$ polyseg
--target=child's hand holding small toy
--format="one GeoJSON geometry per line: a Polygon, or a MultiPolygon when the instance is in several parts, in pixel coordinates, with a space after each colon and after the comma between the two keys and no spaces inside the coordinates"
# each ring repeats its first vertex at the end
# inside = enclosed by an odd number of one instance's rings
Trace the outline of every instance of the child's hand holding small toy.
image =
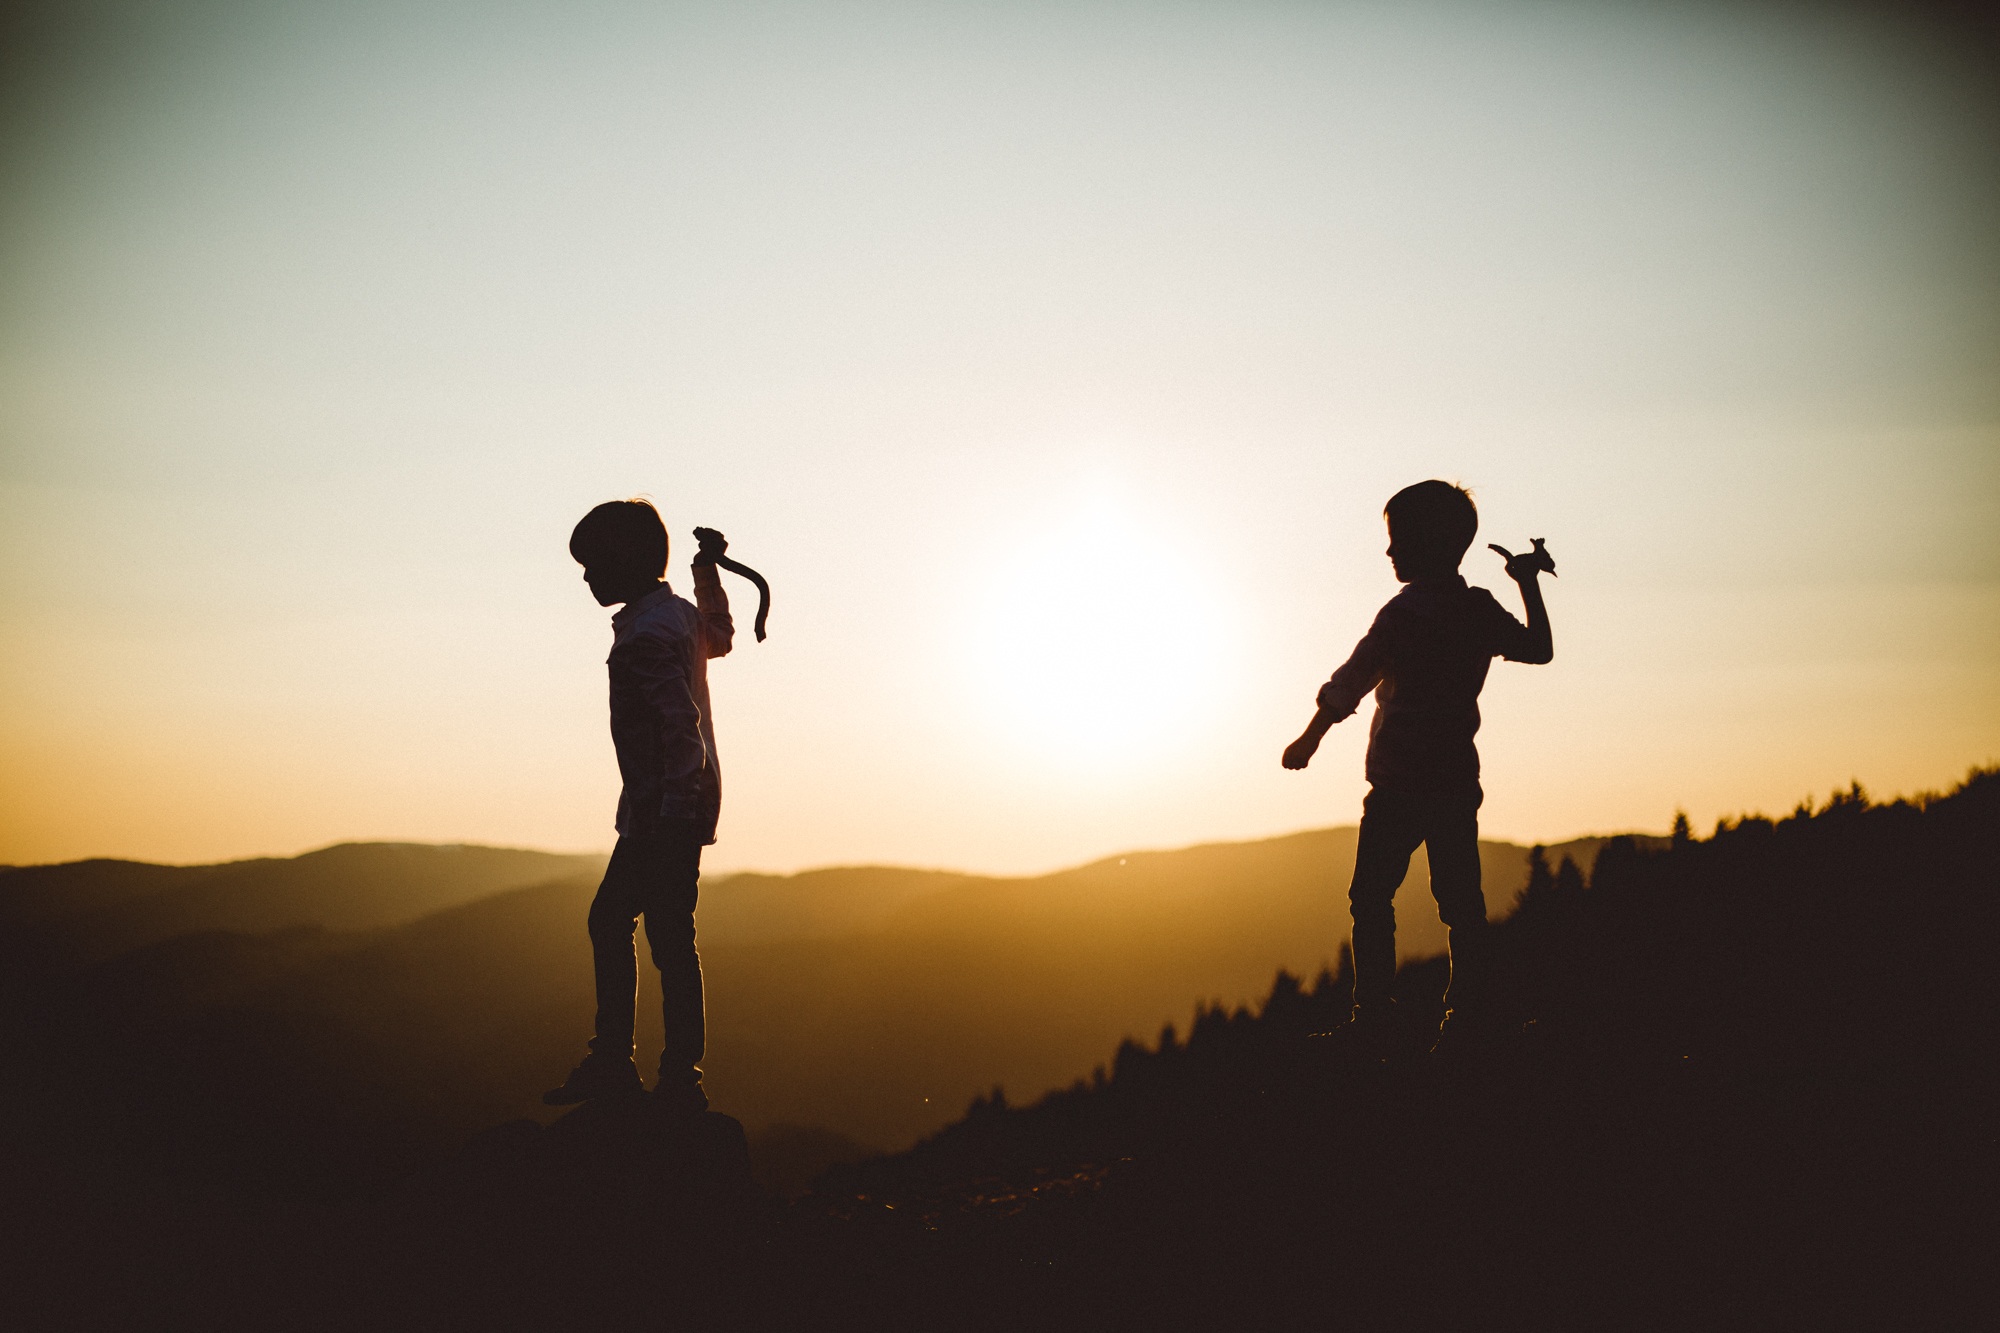
{"type": "Polygon", "coordinates": [[[1557,574],[1554,562],[1545,549],[1545,539],[1532,539],[1532,550],[1517,555],[1494,543],[1489,543],[1489,548],[1501,555],[1506,562],[1504,572],[1518,583],[1531,583],[1538,574],[1546,573],[1553,577],[1557,574]]]}

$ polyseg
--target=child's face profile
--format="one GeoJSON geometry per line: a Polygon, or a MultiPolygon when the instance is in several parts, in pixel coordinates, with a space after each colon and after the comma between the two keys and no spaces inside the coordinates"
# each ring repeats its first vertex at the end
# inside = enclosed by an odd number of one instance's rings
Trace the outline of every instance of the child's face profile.
{"type": "Polygon", "coordinates": [[[1418,578],[1450,572],[1456,565],[1456,561],[1440,558],[1438,552],[1406,537],[1400,539],[1392,522],[1388,527],[1390,541],[1386,553],[1391,561],[1394,573],[1399,582],[1408,583],[1418,578]]]}
{"type": "Polygon", "coordinates": [[[618,582],[604,568],[593,566],[584,566],[583,578],[598,603],[603,606],[613,605],[618,599],[613,594],[614,585],[618,582]]]}
{"type": "Polygon", "coordinates": [[[584,565],[583,577],[593,596],[601,606],[609,606],[629,601],[650,583],[657,583],[656,579],[612,563],[596,563],[584,565]]]}

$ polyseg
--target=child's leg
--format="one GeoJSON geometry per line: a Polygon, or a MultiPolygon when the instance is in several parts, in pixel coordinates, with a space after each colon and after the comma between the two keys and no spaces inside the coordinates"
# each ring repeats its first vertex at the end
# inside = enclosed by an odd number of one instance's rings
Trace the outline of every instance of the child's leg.
{"type": "Polygon", "coordinates": [[[1377,1012],[1386,1007],[1396,968],[1394,895],[1406,875],[1409,858],[1423,837],[1422,823],[1407,799],[1375,787],[1367,796],[1359,829],[1355,867],[1349,893],[1353,925],[1352,943],[1355,979],[1354,1006],[1357,1014],[1377,1012]]]}
{"type": "Polygon", "coordinates": [[[661,976],[664,1029],[664,1044],[659,1067],[661,1088],[671,1090],[682,1085],[699,1085],[705,1044],[703,979],[696,944],[695,920],[702,842],[694,820],[668,820],[661,836],[657,862],[648,884],[644,915],[651,956],[661,976]]]}
{"type": "Polygon", "coordinates": [[[1469,792],[1453,793],[1432,800],[1424,826],[1432,889],[1448,933],[1452,977],[1446,999],[1448,1009],[1479,1005],[1485,999],[1487,922],[1478,849],[1477,810],[1483,796],[1475,786],[1469,792]]]}
{"type": "Polygon", "coordinates": [[[594,1058],[630,1061],[633,1051],[637,973],[633,937],[646,894],[648,853],[645,835],[619,837],[587,919],[593,955],[596,997],[595,1028],[589,1047],[594,1058]]]}

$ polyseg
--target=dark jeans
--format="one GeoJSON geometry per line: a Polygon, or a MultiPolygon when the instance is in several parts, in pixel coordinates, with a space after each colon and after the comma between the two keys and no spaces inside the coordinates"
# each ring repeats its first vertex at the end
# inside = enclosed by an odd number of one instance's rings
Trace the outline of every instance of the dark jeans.
{"type": "Polygon", "coordinates": [[[1420,843],[1427,846],[1433,896],[1448,931],[1452,973],[1447,1005],[1455,1007],[1478,1003],[1484,969],[1487,924],[1478,851],[1477,810],[1483,798],[1477,784],[1435,792],[1373,787],[1365,799],[1350,895],[1353,920],[1354,998],[1357,1010],[1378,1010],[1388,999],[1396,968],[1394,896],[1406,875],[1410,857],[1420,843]]]}
{"type": "Polygon", "coordinates": [[[695,912],[703,837],[695,820],[663,820],[657,831],[619,837],[588,916],[588,929],[593,948],[597,1005],[592,1052],[627,1059],[633,1053],[637,971],[634,942],[636,919],[643,915],[652,958],[661,975],[665,1043],[659,1065],[662,1082],[699,1081],[705,1040],[702,974],[695,942],[695,912]]]}

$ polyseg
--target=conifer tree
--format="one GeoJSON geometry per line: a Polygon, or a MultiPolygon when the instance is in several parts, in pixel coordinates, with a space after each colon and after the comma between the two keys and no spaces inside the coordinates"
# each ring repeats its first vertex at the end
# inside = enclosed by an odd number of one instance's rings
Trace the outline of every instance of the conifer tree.
{"type": "Polygon", "coordinates": [[[1582,897],[1584,890],[1584,880],[1579,868],[1570,856],[1565,855],[1556,873],[1553,889],[1555,901],[1567,905],[1576,903],[1582,897]]]}
{"type": "Polygon", "coordinates": [[[1526,883],[1516,897],[1516,912],[1524,909],[1535,910],[1538,904],[1546,904],[1554,882],[1547,862],[1546,847],[1537,844],[1531,849],[1528,860],[1528,875],[1526,883]]]}

